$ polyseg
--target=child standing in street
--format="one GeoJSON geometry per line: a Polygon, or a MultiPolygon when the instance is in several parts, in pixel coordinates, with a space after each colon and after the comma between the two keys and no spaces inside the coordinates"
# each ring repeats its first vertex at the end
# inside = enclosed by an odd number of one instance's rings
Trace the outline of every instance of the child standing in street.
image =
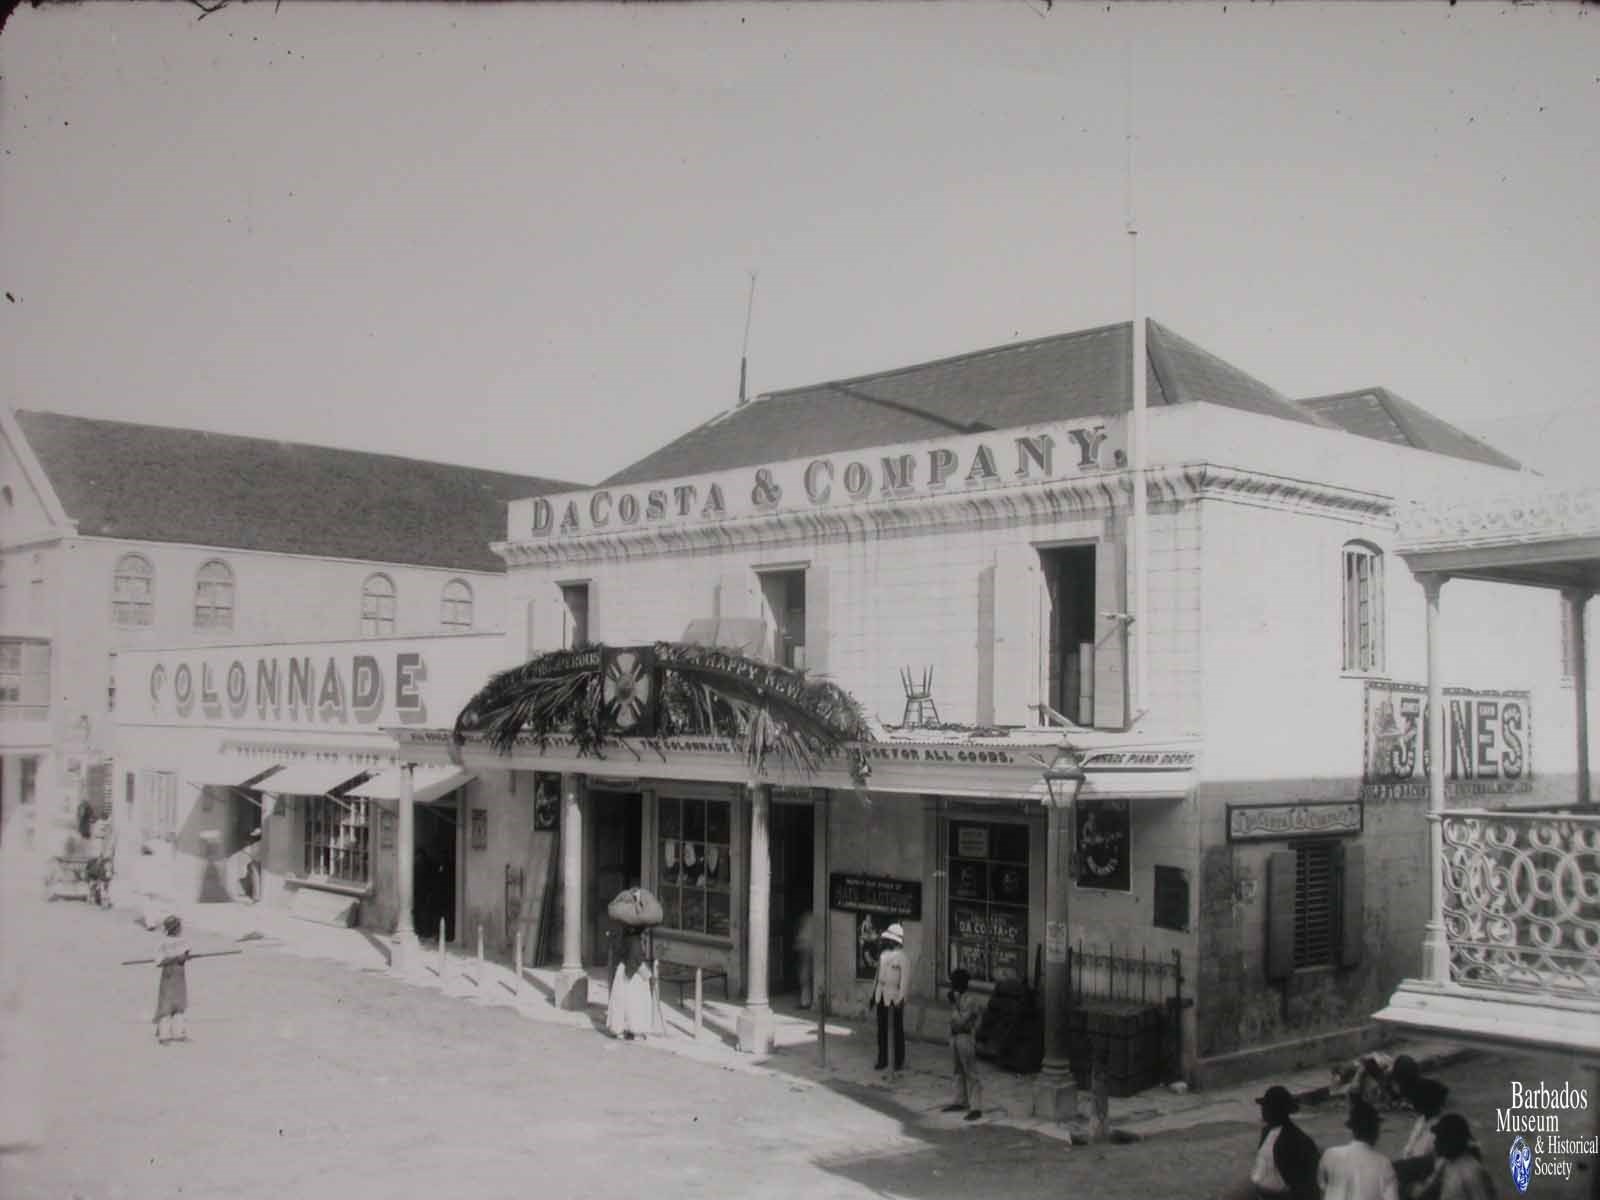
{"type": "Polygon", "coordinates": [[[970,974],[964,969],[958,968],[951,972],[949,998],[951,1006],[950,1025],[957,1099],[943,1108],[946,1113],[966,1110],[965,1121],[977,1121],[981,1116],[981,1084],[977,1070],[975,1036],[981,1012],[978,1001],[970,992],[970,974]]]}
{"type": "Polygon", "coordinates": [[[157,1041],[161,1044],[173,1039],[187,1041],[186,1024],[187,993],[186,964],[191,955],[191,948],[182,935],[181,920],[175,915],[168,915],[163,923],[164,936],[156,955],[156,964],[160,973],[155,1019],[157,1041]],[[164,1022],[167,1035],[162,1035],[164,1022]]]}

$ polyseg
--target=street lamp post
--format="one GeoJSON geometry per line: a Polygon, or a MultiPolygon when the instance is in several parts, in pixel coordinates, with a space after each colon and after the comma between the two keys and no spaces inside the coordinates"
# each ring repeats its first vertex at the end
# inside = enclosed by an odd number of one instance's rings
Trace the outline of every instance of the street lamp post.
{"type": "Polygon", "coordinates": [[[1033,1116],[1058,1122],[1074,1120],[1077,1114],[1077,1085],[1071,1072],[1068,1017],[1067,908],[1067,865],[1070,855],[1071,809],[1086,774],[1070,753],[1064,763],[1060,758],[1043,772],[1048,795],[1046,802],[1046,920],[1044,1056],[1034,1095],[1033,1116]]]}

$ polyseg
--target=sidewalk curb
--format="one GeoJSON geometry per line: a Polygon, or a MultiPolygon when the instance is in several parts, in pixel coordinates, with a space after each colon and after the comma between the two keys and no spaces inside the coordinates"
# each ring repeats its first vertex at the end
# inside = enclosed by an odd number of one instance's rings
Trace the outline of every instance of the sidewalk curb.
{"type": "MultiPolygon", "coordinates": [[[[1463,1046],[1437,1054],[1417,1056],[1418,1069],[1425,1072],[1435,1071],[1480,1057],[1484,1053],[1481,1049],[1463,1046]]],[[[1106,1142],[1139,1142],[1183,1132],[1179,1129],[1156,1130],[1148,1134],[1113,1126],[1108,1131],[1106,1142]]],[[[1291,1093],[1299,1103],[1309,1105],[1319,1105],[1326,1102],[1331,1096],[1333,1085],[1329,1083],[1295,1090],[1291,1093]]],[[[1207,1105],[1203,1102],[1196,1105],[1193,1111],[1204,1109],[1207,1105]]]]}

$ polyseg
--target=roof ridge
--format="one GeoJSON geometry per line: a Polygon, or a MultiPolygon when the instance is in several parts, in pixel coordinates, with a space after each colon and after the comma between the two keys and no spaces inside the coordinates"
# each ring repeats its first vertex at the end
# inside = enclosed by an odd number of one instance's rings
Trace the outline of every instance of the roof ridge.
{"type": "Polygon", "coordinates": [[[107,425],[154,431],[169,434],[183,434],[226,439],[238,442],[308,449],[331,453],[346,454],[368,459],[385,459],[398,462],[499,476],[507,479],[530,480],[567,486],[585,486],[543,475],[533,475],[464,463],[457,463],[380,451],[368,450],[281,438],[202,429],[191,426],[161,424],[38,409],[13,409],[17,417],[36,417],[75,422],[85,425],[107,425]]]}
{"type": "Polygon", "coordinates": [[[773,399],[795,393],[808,392],[819,388],[858,384],[865,381],[888,378],[919,370],[971,361],[994,354],[1031,350],[1047,344],[1055,344],[1100,335],[1126,327],[1131,327],[1131,322],[1123,321],[1081,330],[1052,334],[1016,342],[1000,344],[898,367],[778,389],[760,394],[756,400],[773,399]]]}

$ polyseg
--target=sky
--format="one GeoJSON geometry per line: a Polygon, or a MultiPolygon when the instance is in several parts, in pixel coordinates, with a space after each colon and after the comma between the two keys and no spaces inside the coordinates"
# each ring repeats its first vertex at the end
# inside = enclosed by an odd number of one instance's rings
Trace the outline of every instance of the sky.
{"type": "Polygon", "coordinates": [[[0,401],[14,406],[306,441],[594,483],[735,403],[752,271],[757,274],[748,345],[750,394],[848,377],[1020,340],[1127,320],[1134,304],[1127,229],[1130,128],[1142,311],[1296,398],[1381,384],[1554,475],[1584,475],[1600,451],[1595,264],[1600,262],[1600,12],[1577,6],[1462,4],[1066,4],[608,5],[257,3],[204,15],[189,3],[21,5],[0,35],[0,401]]]}

